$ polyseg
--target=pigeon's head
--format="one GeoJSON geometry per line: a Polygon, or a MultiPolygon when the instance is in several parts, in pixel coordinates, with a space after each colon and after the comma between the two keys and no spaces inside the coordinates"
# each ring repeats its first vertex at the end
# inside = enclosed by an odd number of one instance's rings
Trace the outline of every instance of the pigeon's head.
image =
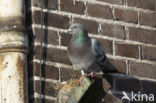
{"type": "Polygon", "coordinates": [[[80,36],[78,35],[88,36],[88,34],[86,28],[82,25],[78,23],[74,23],[76,24],[72,24],[69,29],[69,32],[74,36],[80,36]]]}

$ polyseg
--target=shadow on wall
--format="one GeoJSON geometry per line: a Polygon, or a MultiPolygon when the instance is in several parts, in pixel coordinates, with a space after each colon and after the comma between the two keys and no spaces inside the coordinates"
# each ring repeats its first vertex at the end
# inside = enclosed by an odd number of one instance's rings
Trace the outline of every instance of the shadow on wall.
{"type": "Polygon", "coordinates": [[[88,89],[85,94],[82,98],[79,103],[102,103],[102,99],[106,94],[103,88],[103,82],[102,78],[94,78],[95,81],[94,82],[88,89]]]}
{"type": "Polygon", "coordinates": [[[94,78],[95,80],[95,81],[89,88],[85,94],[82,98],[79,103],[148,103],[155,103],[154,101],[156,98],[154,97],[156,94],[156,92],[154,92],[156,89],[154,86],[156,86],[156,84],[154,81],[151,85],[151,87],[149,83],[152,81],[144,80],[140,80],[136,78],[129,75],[119,74],[105,74],[107,75],[103,75],[103,76],[111,86],[108,92],[105,92],[105,82],[104,84],[102,78],[97,78],[99,77],[94,78]]]}

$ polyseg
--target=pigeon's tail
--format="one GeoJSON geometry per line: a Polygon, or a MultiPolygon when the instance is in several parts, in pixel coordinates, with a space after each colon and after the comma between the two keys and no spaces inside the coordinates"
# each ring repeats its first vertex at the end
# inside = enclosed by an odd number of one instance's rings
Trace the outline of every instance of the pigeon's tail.
{"type": "Polygon", "coordinates": [[[101,70],[105,73],[118,73],[117,67],[116,69],[111,63],[110,63],[108,59],[107,59],[103,65],[102,66],[101,70]]]}

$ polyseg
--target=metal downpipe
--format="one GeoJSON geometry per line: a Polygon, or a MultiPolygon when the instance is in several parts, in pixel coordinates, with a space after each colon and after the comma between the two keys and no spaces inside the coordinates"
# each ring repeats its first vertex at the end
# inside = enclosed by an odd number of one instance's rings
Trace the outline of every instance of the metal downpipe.
{"type": "Polygon", "coordinates": [[[24,0],[0,0],[0,103],[28,103],[27,84],[27,64],[28,44],[28,34],[26,34],[25,23],[24,24],[25,17],[25,13],[24,0]]]}

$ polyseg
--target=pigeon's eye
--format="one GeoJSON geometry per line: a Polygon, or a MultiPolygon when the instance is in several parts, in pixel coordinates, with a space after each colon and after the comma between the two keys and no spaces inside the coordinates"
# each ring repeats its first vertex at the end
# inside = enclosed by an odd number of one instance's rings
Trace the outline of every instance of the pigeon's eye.
{"type": "Polygon", "coordinates": [[[78,26],[74,26],[74,29],[78,28],[76,27],[78,26]]]}

